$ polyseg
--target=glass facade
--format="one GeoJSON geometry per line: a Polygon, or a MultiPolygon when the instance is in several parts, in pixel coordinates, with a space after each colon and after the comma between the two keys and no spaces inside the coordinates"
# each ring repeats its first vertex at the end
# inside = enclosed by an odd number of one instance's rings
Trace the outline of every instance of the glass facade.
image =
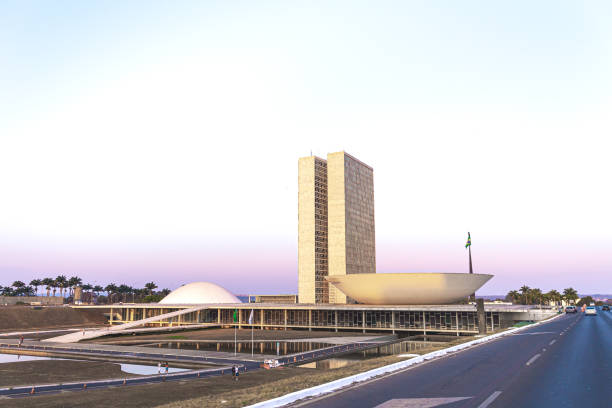
{"type": "MultiPolygon", "coordinates": [[[[360,309],[350,310],[329,309],[257,308],[238,308],[238,321],[234,322],[234,308],[208,308],[181,315],[150,322],[148,326],[216,323],[226,326],[236,325],[250,327],[249,318],[252,310],[254,327],[294,328],[322,328],[330,330],[343,329],[359,329],[373,331],[412,331],[473,333],[478,331],[478,319],[475,311],[409,311],[360,309]]],[[[122,308],[114,308],[114,323],[125,323],[152,317],[181,310],[177,308],[151,308],[126,307],[122,308]]],[[[486,312],[486,330],[490,332],[513,324],[513,320],[505,318],[498,312],[486,312]]]]}

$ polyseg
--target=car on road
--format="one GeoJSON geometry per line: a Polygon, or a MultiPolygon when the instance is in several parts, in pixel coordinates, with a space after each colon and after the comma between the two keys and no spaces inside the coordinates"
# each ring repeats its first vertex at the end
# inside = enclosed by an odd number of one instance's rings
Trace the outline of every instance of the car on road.
{"type": "Polygon", "coordinates": [[[568,306],[565,308],[565,312],[568,313],[577,313],[577,310],[575,306],[568,306]]]}
{"type": "Polygon", "coordinates": [[[606,304],[605,303],[602,307],[602,311],[610,311],[610,306],[606,304]]]}
{"type": "Polygon", "coordinates": [[[586,308],[585,315],[595,315],[597,314],[596,307],[594,306],[589,306],[586,308]]]}

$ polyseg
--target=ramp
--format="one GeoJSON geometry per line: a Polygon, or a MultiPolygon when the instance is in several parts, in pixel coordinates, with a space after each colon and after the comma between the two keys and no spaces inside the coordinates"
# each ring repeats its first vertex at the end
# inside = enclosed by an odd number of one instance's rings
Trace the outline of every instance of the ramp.
{"type": "Polygon", "coordinates": [[[43,340],[43,342],[70,343],[75,343],[83,340],[101,337],[109,335],[120,334],[130,329],[135,328],[150,323],[202,310],[207,308],[207,306],[200,306],[181,310],[151,317],[132,322],[97,330],[84,330],[43,340]]]}

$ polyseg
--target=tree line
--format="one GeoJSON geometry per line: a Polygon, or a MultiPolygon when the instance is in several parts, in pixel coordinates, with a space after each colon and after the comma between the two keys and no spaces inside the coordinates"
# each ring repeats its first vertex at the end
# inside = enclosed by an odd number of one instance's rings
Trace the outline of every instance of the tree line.
{"type": "Polygon", "coordinates": [[[559,302],[563,300],[569,303],[575,303],[579,297],[577,291],[571,287],[564,289],[562,294],[554,289],[544,293],[538,288],[531,288],[525,285],[524,285],[518,290],[510,290],[506,296],[506,300],[515,303],[526,305],[547,304],[551,302],[559,302]]]}
{"type": "Polygon", "coordinates": [[[46,290],[46,296],[55,296],[59,291],[59,296],[72,300],[74,297],[74,292],[77,287],[81,287],[83,292],[82,301],[91,302],[95,299],[97,303],[111,303],[119,301],[128,302],[155,302],[160,300],[171,291],[166,288],[159,291],[154,291],[159,287],[153,282],[149,282],[145,284],[143,288],[137,288],[124,284],[119,285],[112,283],[108,284],[104,287],[100,285],[84,284],[81,278],[76,276],[68,278],[64,275],[60,275],[55,278],[34,279],[30,281],[29,285],[23,282],[18,280],[14,282],[9,286],[0,286],[0,295],[5,296],[38,296],[40,287],[43,295],[46,290]]]}

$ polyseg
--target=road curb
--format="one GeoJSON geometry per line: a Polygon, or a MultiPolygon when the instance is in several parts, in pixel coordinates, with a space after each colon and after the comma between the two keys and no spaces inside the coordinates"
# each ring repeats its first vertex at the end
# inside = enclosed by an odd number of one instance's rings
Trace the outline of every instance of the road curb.
{"type": "Polygon", "coordinates": [[[518,332],[543,324],[548,323],[565,314],[559,314],[551,318],[528,325],[517,328],[512,328],[503,332],[497,333],[444,349],[425,354],[421,356],[407,360],[381,367],[306,389],[287,394],[286,395],[251,405],[245,408],[266,408],[281,407],[305,398],[317,396],[323,394],[332,392],[356,383],[361,382],[383,375],[392,373],[424,362],[432,359],[441,357],[445,355],[461,351],[470,347],[488,342],[504,336],[518,332]]]}

